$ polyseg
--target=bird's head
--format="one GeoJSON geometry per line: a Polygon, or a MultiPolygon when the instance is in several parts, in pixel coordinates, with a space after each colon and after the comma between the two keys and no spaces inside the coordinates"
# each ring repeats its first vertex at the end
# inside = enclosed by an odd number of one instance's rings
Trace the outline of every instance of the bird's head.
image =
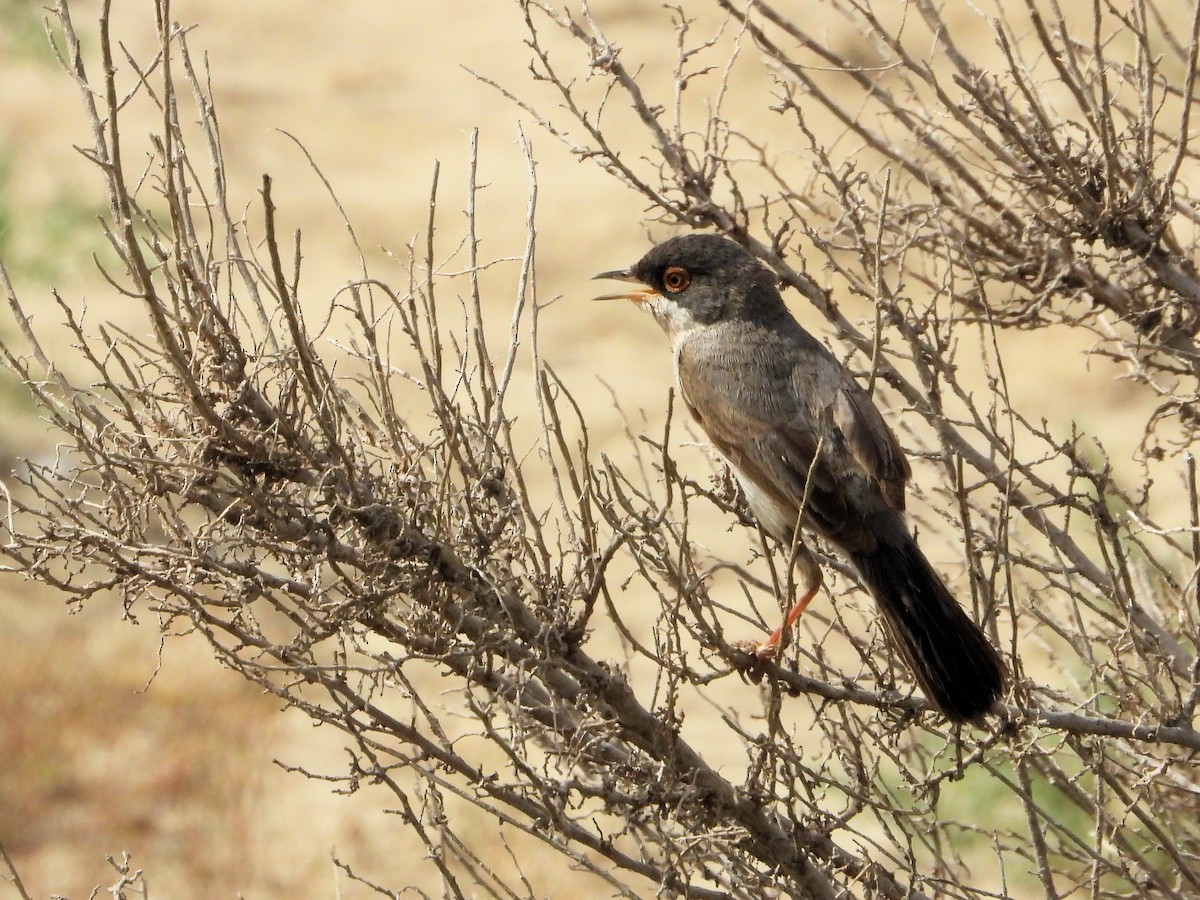
{"type": "Polygon", "coordinates": [[[596,275],[596,279],[616,279],[635,283],[638,287],[628,291],[602,295],[598,300],[627,299],[647,308],[671,335],[690,328],[782,309],[774,274],[737,243],[715,234],[687,234],[672,238],[654,247],[629,269],[609,271],[596,275]]]}

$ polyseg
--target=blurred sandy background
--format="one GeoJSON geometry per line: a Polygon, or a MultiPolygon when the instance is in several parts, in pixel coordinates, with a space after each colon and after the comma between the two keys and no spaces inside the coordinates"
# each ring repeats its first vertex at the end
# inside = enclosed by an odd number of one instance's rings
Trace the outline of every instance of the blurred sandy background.
{"type": "MultiPolygon", "coordinates": [[[[261,173],[272,174],[282,223],[305,233],[304,296],[318,300],[356,274],[356,256],[327,194],[287,131],[305,146],[335,188],[378,275],[399,280],[398,270],[378,267],[380,244],[397,251],[424,229],[431,172],[440,160],[444,205],[454,211],[464,203],[469,131],[480,127],[483,256],[517,255],[523,245],[528,184],[517,138],[522,121],[539,163],[539,295],[565,297],[543,316],[542,348],[594,417],[594,449],[620,452],[625,440],[601,379],[617,388],[630,410],[645,409],[649,431],[659,431],[670,375],[669,355],[656,328],[631,308],[587,305],[590,274],[634,261],[649,244],[640,200],[592,166],[579,163],[517,110],[462,69],[464,63],[523,93],[529,84],[520,10],[504,0],[461,3],[191,0],[173,4],[176,19],[197,24],[190,47],[208,53],[234,207],[256,204],[261,173]]],[[[124,622],[112,601],[98,598],[76,615],[51,593],[8,579],[0,583],[0,834],[33,895],[82,897],[113,880],[103,856],[129,850],[157,896],[359,897],[366,889],[349,885],[328,860],[333,849],[378,882],[441,892],[417,842],[370,797],[337,798],[322,784],[282,771],[273,760],[318,771],[340,771],[345,762],[337,735],[315,729],[211,662],[202,646],[173,642],[151,687],[141,690],[158,668],[156,624],[147,613],[138,624],[124,622]]],[[[57,68],[40,33],[40,8],[18,0],[0,1],[0,249],[26,302],[51,322],[56,315],[46,286],[54,283],[68,299],[87,300],[91,322],[114,318],[136,327],[141,311],[103,285],[88,257],[99,241],[92,223],[104,200],[99,178],[70,147],[88,141],[74,86],[57,68]]],[[[1077,337],[1014,336],[1007,347],[1018,408],[1061,424],[1078,414],[1076,388],[1105,391],[1103,408],[1119,409],[1123,388],[1088,375],[1077,337]],[[1042,340],[1053,340],[1062,391],[1048,393],[1042,340]]],[[[651,75],[668,73],[674,57],[674,36],[665,10],[631,0],[595,0],[594,14],[631,60],[644,60],[651,75]]],[[[0,453],[51,452],[51,442],[24,401],[6,391],[9,420],[0,453]]],[[[153,12],[149,3],[120,3],[113,31],[139,56],[152,45],[153,12]]],[[[749,104],[764,107],[764,81],[737,84],[749,104]]],[[[78,3],[76,26],[92,34],[95,3],[78,3]]],[[[506,292],[491,311],[503,330],[511,298],[506,292]]],[[[1121,447],[1119,421],[1100,426],[1121,447]]],[[[745,540],[721,531],[711,543],[745,540]]],[[[820,332],[812,313],[796,310],[820,332]]],[[[763,112],[764,130],[777,120],[763,112]]]]}

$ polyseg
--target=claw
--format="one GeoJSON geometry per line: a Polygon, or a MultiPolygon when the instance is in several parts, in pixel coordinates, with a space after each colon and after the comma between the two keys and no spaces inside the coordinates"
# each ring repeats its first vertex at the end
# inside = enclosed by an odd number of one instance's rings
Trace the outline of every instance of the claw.
{"type": "Polygon", "coordinates": [[[767,674],[769,664],[774,662],[777,648],[769,642],[761,642],[750,640],[742,640],[731,643],[734,648],[748,655],[749,659],[739,666],[739,673],[746,679],[755,684],[759,684],[767,674]]]}
{"type": "Polygon", "coordinates": [[[751,652],[760,661],[775,661],[778,651],[778,645],[769,641],[757,645],[751,652]]]}

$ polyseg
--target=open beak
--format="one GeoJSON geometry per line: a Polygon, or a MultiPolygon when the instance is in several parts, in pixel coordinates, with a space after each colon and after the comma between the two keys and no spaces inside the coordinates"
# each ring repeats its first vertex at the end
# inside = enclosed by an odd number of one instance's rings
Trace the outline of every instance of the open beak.
{"type": "Polygon", "coordinates": [[[644,303],[658,296],[657,292],[647,286],[628,270],[614,270],[595,275],[592,280],[608,279],[625,281],[635,283],[639,287],[628,291],[607,294],[592,298],[597,301],[623,299],[639,304],[644,303]]]}

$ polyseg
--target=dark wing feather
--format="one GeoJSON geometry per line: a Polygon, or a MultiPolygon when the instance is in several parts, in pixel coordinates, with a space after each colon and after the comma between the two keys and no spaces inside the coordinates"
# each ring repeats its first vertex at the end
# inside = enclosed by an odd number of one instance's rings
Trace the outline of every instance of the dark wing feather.
{"type": "Polygon", "coordinates": [[[728,357],[708,355],[685,343],[678,351],[678,375],[681,392],[689,410],[722,455],[763,495],[763,499],[749,498],[759,520],[779,541],[790,541],[790,525],[785,528],[780,522],[794,523],[802,503],[807,525],[851,553],[872,552],[877,541],[866,519],[881,502],[878,489],[863,474],[873,474],[873,468],[860,461],[850,437],[869,449],[870,432],[862,424],[866,419],[852,411],[843,417],[851,433],[842,432],[835,415],[810,415],[812,397],[799,398],[794,392],[795,379],[787,369],[777,372],[764,369],[747,379],[746,360],[739,360],[741,372],[728,357]],[[747,382],[759,385],[758,391],[747,391],[747,382]],[[848,448],[857,464],[845,459],[848,448]],[[846,469],[859,470],[858,478],[846,469]],[[772,509],[761,508],[765,499],[772,509]]]}
{"type": "Polygon", "coordinates": [[[833,405],[833,422],[841,433],[850,452],[865,471],[875,479],[886,502],[894,509],[903,510],[905,505],[905,487],[911,475],[911,468],[896,438],[867,394],[843,372],[833,405]]]}

